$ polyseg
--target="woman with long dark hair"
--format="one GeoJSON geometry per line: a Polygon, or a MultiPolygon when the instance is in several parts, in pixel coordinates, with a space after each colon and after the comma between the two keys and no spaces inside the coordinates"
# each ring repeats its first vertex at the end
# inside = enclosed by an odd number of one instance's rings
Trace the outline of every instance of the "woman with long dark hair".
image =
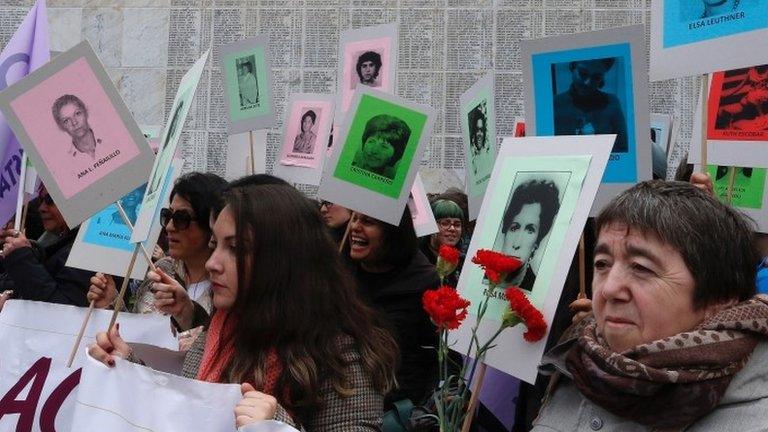
{"type": "MultiPolygon", "coordinates": [[[[288,184],[262,184],[247,178],[231,183],[225,195],[226,206],[214,221],[211,242],[212,254],[206,264],[211,277],[215,311],[207,333],[199,338],[185,356],[183,376],[219,383],[242,383],[246,399],[277,402],[258,418],[238,413],[238,427],[255,420],[272,418],[309,431],[378,430],[382,409],[383,395],[390,389],[397,350],[390,336],[376,325],[373,311],[363,304],[323,225],[316,206],[288,184]]],[[[114,364],[113,355],[129,357],[130,349],[114,328],[110,334],[102,333],[97,336],[97,344],[91,347],[91,355],[107,364],[114,364]]]]}

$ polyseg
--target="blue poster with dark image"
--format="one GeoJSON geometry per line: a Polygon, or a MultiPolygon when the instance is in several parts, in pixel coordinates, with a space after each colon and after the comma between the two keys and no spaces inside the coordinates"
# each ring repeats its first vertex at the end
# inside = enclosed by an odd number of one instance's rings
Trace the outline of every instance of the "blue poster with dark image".
{"type": "Polygon", "coordinates": [[[760,29],[768,28],[768,0],[666,0],[664,4],[663,17],[663,47],[668,48],[742,33],[760,29]]]}
{"type": "Polygon", "coordinates": [[[533,75],[535,79],[534,85],[536,132],[538,136],[557,135],[577,135],[616,134],[617,136],[603,179],[604,183],[629,183],[637,181],[636,143],[631,50],[629,43],[610,45],[536,54],[532,56],[533,75]]]}

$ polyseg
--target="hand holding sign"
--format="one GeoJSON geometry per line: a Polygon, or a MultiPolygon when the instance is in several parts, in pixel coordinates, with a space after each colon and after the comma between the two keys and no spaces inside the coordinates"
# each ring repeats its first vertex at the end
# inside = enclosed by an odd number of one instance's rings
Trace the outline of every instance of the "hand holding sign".
{"type": "Polygon", "coordinates": [[[258,421],[274,419],[277,408],[277,400],[272,396],[258,391],[250,384],[244,382],[241,386],[243,397],[235,408],[236,425],[238,428],[258,421]]]}
{"type": "Polygon", "coordinates": [[[15,230],[5,230],[2,235],[3,239],[2,256],[7,256],[16,250],[22,248],[31,246],[30,241],[26,237],[23,232],[15,230]]]}
{"type": "Polygon", "coordinates": [[[122,338],[119,333],[119,324],[115,324],[108,332],[99,332],[96,336],[96,343],[92,345],[88,348],[89,355],[95,359],[111,367],[115,364],[114,355],[125,359],[130,355],[131,349],[128,345],[122,338]]]}
{"type": "Polygon", "coordinates": [[[185,289],[180,283],[158,268],[157,271],[151,271],[147,273],[147,278],[154,282],[153,289],[155,300],[155,306],[161,313],[172,315],[182,329],[188,329],[191,327],[194,311],[194,306],[185,289]]]}
{"type": "Polygon", "coordinates": [[[118,294],[115,282],[112,276],[100,272],[91,277],[89,291],[87,295],[89,302],[94,302],[94,307],[101,309],[104,309],[113,304],[118,294]]]}

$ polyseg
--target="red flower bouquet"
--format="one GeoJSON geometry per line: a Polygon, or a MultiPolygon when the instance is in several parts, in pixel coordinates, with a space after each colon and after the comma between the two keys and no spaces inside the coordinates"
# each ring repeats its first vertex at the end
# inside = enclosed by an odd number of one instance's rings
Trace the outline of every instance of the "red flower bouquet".
{"type": "MultiPolygon", "coordinates": [[[[532,305],[524,293],[518,287],[510,286],[505,291],[508,305],[498,329],[487,341],[480,342],[477,332],[492,296],[487,294],[480,303],[475,314],[476,319],[466,357],[476,359],[468,370],[468,361],[464,364],[460,373],[456,375],[449,375],[447,364],[449,346],[448,330],[458,329],[468,314],[467,309],[471,303],[464,299],[450,286],[442,286],[436,290],[425,292],[422,300],[423,306],[440,333],[440,343],[437,351],[440,368],[440,388],[433,394],[440,432],[452,432],[460,430],[460,425],[464,422],[464,430],[468,430],[472,418],[466,414],[472,412],[474,402],[469,400],[469,385],[472,381],[478,364],[482,363],[487,352],[495,346],[494,341],[507,328],[522,323],[527,327],[523,337],[528,342],[540,341],[546,333],[547,325],[541,312],[532,305]]],[[[517,258],[489,250],[478,250],[471,262],[481,266],[490,282],[490,291],[495,290],[508,275],[512,275],[522,267],[522,262],[517,258]]],[[[443,245],[439,250],[438,270],[442,279],[445,269],[450,269],[447,274],[454,270],[459,258],[458,250],[443,245]]]]}

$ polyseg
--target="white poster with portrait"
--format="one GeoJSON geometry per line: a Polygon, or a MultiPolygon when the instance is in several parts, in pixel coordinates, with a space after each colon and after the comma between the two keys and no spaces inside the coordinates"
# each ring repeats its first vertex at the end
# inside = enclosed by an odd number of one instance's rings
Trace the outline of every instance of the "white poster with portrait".
{"type": "MultiPolygon", "coordinates": [[[[542,312],[547,323],[552,323],[572,258],[593,203],[616,135],[595,135],[591,136],[574,136],[505,138],[498,155],[467,254],[467,261],[461,273],[457,289],[463,297],[470,301],[469,315],[458,330],[451,333],[450,339],[456,342],[452,349],[465,353],[473,338],[472,329],[477,321],[477,308],[487,299],[487,308],[477,332],[481,345],[498,331],[508,304],[502,288],[492,288],[481,268],[470,261],[481,248],[517,257],[523,262],[522,269],[502,282],[504,286],[513,285],[519,287],[533,305],[542,312]]],[[[534,343],[525,342],[522,335],[526,327],[521,325],[504,330],[495,342],[497,347],[489,351],[485,359],[486,364],[530,383],[534,383],[547,338],[534,343]]]]}

